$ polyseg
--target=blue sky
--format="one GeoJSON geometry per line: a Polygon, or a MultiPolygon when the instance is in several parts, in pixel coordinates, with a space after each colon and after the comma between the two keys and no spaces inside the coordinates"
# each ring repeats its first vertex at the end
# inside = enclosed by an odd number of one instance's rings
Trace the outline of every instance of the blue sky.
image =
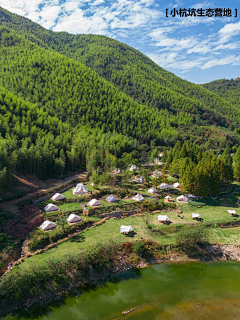
{"type": "Polygon", "coordinates": [[[223,78],[235,78],[240,76],[240,0],[226,1],[208,1],[202,2],[178,0],[167,1],[155,0],[47,0],[0,0],[0,5],[10,11],[26,17],[49,29],[56,31],[66,31],[73,34],[84,33],[99,34],[108,36],[125,43],[139,50],[164,68],[183,78],[196,83],[203,83],[223,78]],[[166,17],[166,9],[170,10],[184,8],[205,8],[231,8],[233,17],[166,17]],[[234,17],[235,13],[234,9],[238,9],[238,18],[234,17]]]}

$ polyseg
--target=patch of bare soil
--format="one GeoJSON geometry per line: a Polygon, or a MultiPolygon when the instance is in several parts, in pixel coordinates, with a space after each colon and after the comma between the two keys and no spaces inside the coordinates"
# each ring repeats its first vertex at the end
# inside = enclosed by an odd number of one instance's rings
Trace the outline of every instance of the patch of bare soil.
{"type": "MultiPolygon", "coordinates": [[[[22,175],[15,176],[16,180],[17,178],[21,184],[21,188],[28,188],[29,192],[26,196],[19,198],[6,202],[0,203],[0,209],[2,209],[12,213],[16,213],[18,209],[17,206],[17,202],[33,198],[40,191],[44,191],[44,192],[50,189],[58,187],[65,183],[66,183],[75,179],[85,180],[87,176],[87,172],[83,172],[81,173],[69,174],[63,179],[49,179],[45,181],[42,181],[35,176],[31,175],[21,176],[22,175]]],[[[17,189],[20,186],[16,186],[17,189]]]]}
{"type": "Polygon", "coordinates": [[[49,179],[45,181],[40,180],[39,178],[33,175],[23,175],[25,176],[19,175],[15,176],[20,182],[24,184],[32,187],[42,191],[53,188],[70,181],[78,178],[81,179],[85,179],[88,173],[84,172],[82,173],[77,173],[73,174],[73,173],[66,174],[64,178],[62,179],[49,179]]]}

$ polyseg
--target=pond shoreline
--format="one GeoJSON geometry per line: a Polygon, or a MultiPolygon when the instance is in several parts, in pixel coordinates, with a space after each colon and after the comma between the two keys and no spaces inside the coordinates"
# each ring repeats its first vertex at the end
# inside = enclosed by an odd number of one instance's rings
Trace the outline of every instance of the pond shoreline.
{"type": "Polygon", "coordinates": [[[6,304],[3,310],[0,307],[0,316],[6,315],[13,312],[32,311],[30,310],[37,307],[46,308],[52,304],[64,302],[65,298],[72,295],[78,295],[80,294],[89,288],[113,280],[116,275],[134,268],[145,268],[155,264],[169,264],[176,263],[199,262],[211,262],[232,260],[240,262],[240,247],[233,245],[227,245],[207,244],[209,245],[199,247],[195,255],[191,256],[175,250],[172,250],[158,258],[154,257],[147,259],[138,256],[139,259],[138,264],[130,261],[131,254],[118,254],[118,256],[114,258],[114,263],[112,267],[107,268],[100,272],[92,269],[88,277],[79,278],[79,281],[74,281],[63,286],[58,290],[50,292],[46,290],[44,292],[41,296],[35,297],[31,299],[27,298],[23,298],[13,304],[9,304],[6,310],[6,304]]]}

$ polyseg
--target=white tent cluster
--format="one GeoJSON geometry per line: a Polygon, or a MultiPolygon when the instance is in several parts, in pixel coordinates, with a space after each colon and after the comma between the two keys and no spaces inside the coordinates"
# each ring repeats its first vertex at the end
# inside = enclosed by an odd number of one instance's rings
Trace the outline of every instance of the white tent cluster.
{"type": "Polygon", "coordinates": [[[51,199],[55,201],[64,200],[65,198],[62,194],[58,193],[57,193],[53,195],[51,199]]]}
{"type": "Polygon", "coordinates": [[[133,197],[132,198],[133,200],[137,201],[141,202],[139,201],[144,201],[145,200],[143,196],[140,194],[138,194],[133,197]]]}
{"type": "Polygon", "coordinates": [[[86,188],[83,183],[78,183],[80,184],[77,184],[75,188],[73,190],[73,194],[76,195],[80,195],[87,194],[88,192],[87,186],[86,188]]]}
{"type": "Polygon", "coordinates": [[[44,211],[47,212],[52,212],[60,210],[59,209],[55,204],[49,203],[48,205],[44,207],[44,211]]]}
{"type": "Polygon", "coordinates": [[[119,200],[119,199],[113,195],[109,195],[106,199],[106,202],[112,203],[120,201],[119,200]]]}
{"type": "Polygon", "coordinates": [[[100,201],[96,199],[92,199],[88,204],[90,206],[100,206],[101,204],[101,202],[100,201]]]}
{"type": "Polygon", "coordinates": [[[131,226],[127,226],[123,225],[120,227],[120,233],[124,233],[128,234],[129,232],[133,231],[133,228],[131,226]]]}
{"type": "Polygon", "coordinates": [[[168,195],[164,198],[167,200],[172,200],[172,197],[168,195]]]}

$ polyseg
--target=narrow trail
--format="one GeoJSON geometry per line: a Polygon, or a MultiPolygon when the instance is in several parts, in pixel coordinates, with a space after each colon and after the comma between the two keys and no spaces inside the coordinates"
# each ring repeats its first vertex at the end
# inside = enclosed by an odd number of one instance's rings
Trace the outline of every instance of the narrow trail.
{"type": "Polygon", "coordinates": [[[41,181],[40,186],[37,186],[38,179],[35,178],[36,182],[31,179],[33,181],[30,181],[26,179],[17,177],[20,182],[24,184],[27,184],[37,189],[36,190],[36,191],[28,193],[26,196],[14,199],[6,202],[0,203],[0,209],[4,209],[11,212],[15,212],[17,207],[16,204],[20,201],[28,200],[29,199],[33,198],[39,194],[41,192],[46,192],[51,190],[52,189],[57,188],[66,183],[72,181],[76,179],[85,180],[87,176],[87,172],[81,172],[83,173],[78,173],[71,175],[70,176],[66,178],[61,180],[59,179],[50,179],[46,181],[41,181]]]}

